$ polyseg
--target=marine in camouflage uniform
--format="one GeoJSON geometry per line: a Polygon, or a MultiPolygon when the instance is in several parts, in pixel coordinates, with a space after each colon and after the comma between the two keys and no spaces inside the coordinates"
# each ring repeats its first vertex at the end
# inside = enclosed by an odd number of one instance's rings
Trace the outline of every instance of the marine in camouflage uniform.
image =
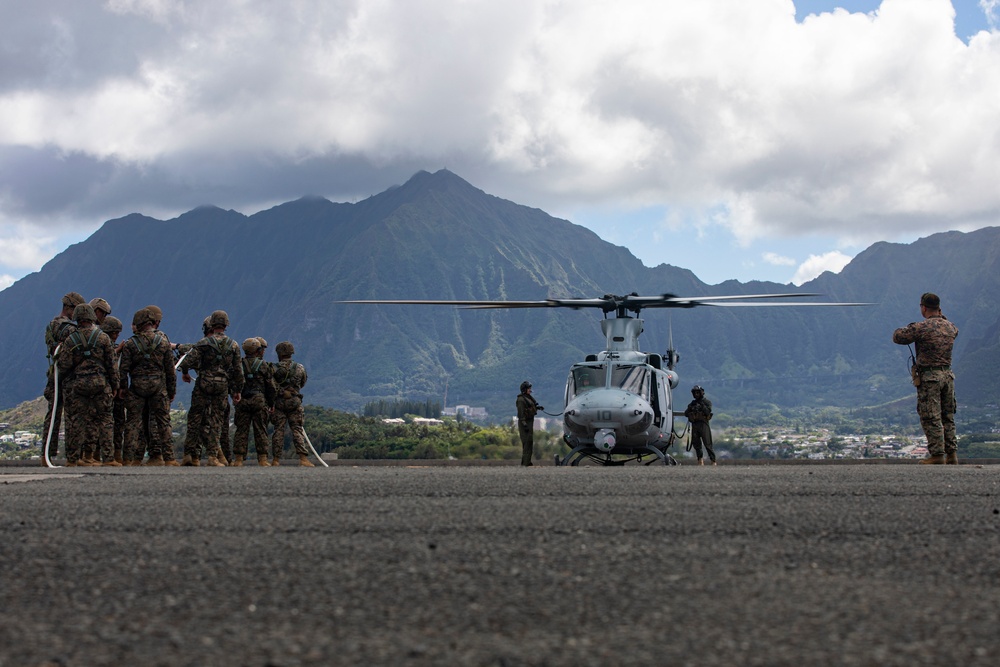
{"type": "MultiPolygon", "coordinates": [[[[78,329],[66,339],[56,362],[61,376],[65,377],[67,425],[67,466],[101,464],[90,461],[84,461],[81,457],[83,452],[97,448],[99,443],[111,444],[113,427],[112,414],[112,397],[119,387],[119,378],[112,354],[112,346],[109,336],[95,326],[96,317],[91,306],[82,304],[75,308],[74,313],[78,329]]],[[[121,465],[111,459],[107,465],[121,465]]]]}
{"type": "Polygon", "coordinates": [[[49,457],[54,459],[58,452],[58,438],[63,412],[65,386],[61,377],[58,396],[55,395],[55,351],[70,334],[77,330],[73,317],[75,307],[85,302],[84,298],[76,292],[71,292],[62,297],[62,311],[47,326],[45,332],[45,340],[49,362],[46,385],[43,394],[48,404],[42,435],[42,447],[49,441],[49,457]],[[50,441],[49,430],[51,425],[53,427],[50,441]]]}
{"type": "Polygon", "coordinates": [[[125,402],[126,413],[125,446],[124,458],[129,461],[142,460],[136,457],[140,433],[152,420],[153,426],[150,430],[149,460],[145,465],[164,466],[163,454],[168,445],[171,436],[170,419],[170,404],[176,392],[176,378],[170,344],[164,335],[156,330],[152,312],[145,308],[134,313],[133,324],[138,330],[126,343],[122,350],[120,369],[123,388],[120,393],[125,402]],[[129,386],[124,387],[127,378],[129,386]]]}
{"type": "Polygon", "coordinates": [[[713,447],[712,435],[709,423],[713,415],[711,401],[704,397],[704,389],[697,385],[692,388],[693,399],[686,408],[684,415],[688,419],[691,431],[690,444],[695,450],[699,465],[704,465],[703,452],[703,447],[708,454],[713,466],[716,465],[716,458],[713,447]]]}
{"type": "Polygon", "coordinates": [[[244,382],[239,345],[224,333],[229,323],[228,315],[222,310],[213,312],[210,318],[212,333],[196,343],[181,364],[182,378],[185,382],[192,382],[188,371],[195,370],[197,377],[188,414],[188,426],[185,442],[185,453],[182,465],[200,465],[202,449],[207,452],[209,465],[226,466],[224,456],[219,446],[220,432],[224,425],[222,421],[227,394],[233,396],[234,401],[239,401],[244,382]]]}
{"type": "Polygon", "coordinates": [[[245,382],[240,401],[235,404],[235,434],[233,444],[234,466],[241,467],[248,453],[250,432],[252,426],[255,447],[258,453],[258,465],[268,466],[267,453],[269,439],[266,428],[268,413],[273,410],[276,396],[271,366],[263,360],[263,348],[257,338],[248,338],[243,343],[244,357],[242,365],[245,382]]]}
{"type": "Polygon", "coordinates": [[[294,353],[294,347],[290,341],[284,341],[275,346],[279,361],[273,365],[274,382],[277,393],[271,420],[274,425],[271,441],[272,457],[271,466],[278,466],[283,452],[285,426],[286,422],[291,432],[293,443],[301,466],[314,467],[308,459],[308,450],[305,443],[304,424],[304,413],[301,390],[307,382],[307,373],[304,367],[290,358],[294,353]]]}
{"type": "Polygon", "coordinates": [[[916,356],[912,382],[917,386],[917,411],[926,437],[929,456],[920,463],[941,464],[958,464],[957,440],[954,416],[957,408],[954,385],[954,374],[951,369],[952,351],[959,329],[941,313],[939,297],[932,293],[926,293],[921,296],[920,308],[923,320],[895,330],[893,334],[893,342],[903,345],[915,344],[916,356]]]}
{"type": "MultiPolygon", "coordinates": [[[[161,436],[159,441],[162,445],[162,457],[165,466],[180,466],[179,461],[175,458],[172,429],[165,440],[161,436]]],[[[154,440],[152,429],[155,425],[155,421],[150,419],[147,407],[143,422],[143,428],[140,432],[140,440],[143,450],[138,450],[139,455],[144,450],[148,450],[150,442],[154,440]]],[[[154,320],[154,332],[163,336],[171,350],[177,347],[160,328],[163,316],[162,309],[152,304],[144,307],[151,312],[154,320]]],[[[173,371],[176,385],[176,369],[173,371]]]]}
{"type": "Polygon", "coordinates": [[[520,393],[517,397],[515,402],[517,413],[519,435],[522,445],[522,453],[521,466],[532,466],[533,448],[534,418],[539,410],[543,409],[531,395],[531,382],[525,381],[520,384],[520,393]]]}
{"type": "MultiPolygon", "coordinates": [[[[121,391],[114,395],[112,408],[113,422],[113,436],[112,440],[113,460],[119,463],[123,463],[124,428],[125,424],[125,401],[120,397],[121,391]]],[[[121,321],[113,316],[107,316],[101,324],[101,328],[109,337],[113,346],[113,357],[116,368],[119,368],[120,351],[117,347],[117,340],[123,328],[121,321]]],[[[120,376],[120,384],[124,384],[120,376]]]]}

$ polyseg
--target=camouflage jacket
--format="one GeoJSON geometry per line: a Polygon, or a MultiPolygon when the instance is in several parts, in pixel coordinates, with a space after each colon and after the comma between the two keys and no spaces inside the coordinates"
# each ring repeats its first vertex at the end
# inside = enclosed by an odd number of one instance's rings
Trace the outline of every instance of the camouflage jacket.
{"type": "Polygon", "coordinates": [[[242,368],[245,381],[242,393],[244,398],[258,394],[263,394],[266,404],[269,408],[274,406],[276,391],[273,379],[273,371],[271,365],[258,356],[253,358],[244,358],[242,362],[242,368]]]}
{"type": "Polygon", "coordinates": [[[295,394],[301,399],[300,391],[306,384],[308,377],[304,366],[290,359],[284,359],[272,365],[274,384],[279,395],[285,398],[289,398],[295,394]]]}
{"type": "Polygon", "coordinates": [[[710,421],[713,415],[712,404],[710,400],[706,398],[696,399],[691,401],[684,412],[684,416],[690,421],[710,421]]]}
{"type": "Polygon", "coordinates": [[[241,393],[244,383],[239,345],[223,333],[207,336],[194,344],[184,360],[180,364],[179,369],[186,374],[192,369],[196,371],[199,385],[208,380],[217,381],[223,378],[228,382],[228,394],[241,393]]]}
{"type": "Polygon", "coordinates": [[[109,337],[95,325],[84,328],[80,328],[64,340],[64,348],[60,353],[56,362],[60,375],[71,382],[81,378],[102,375],[111,391],[117,391],[119,384],[119,375],[113,358],[113,346],[109,337]]]}
{"type": "Polygon", "coordinates": [[[55,363],[54,354],[57,347],[71,334],[78,330],[74,321],[65,317],[60,314],[47,325],[45,332],[45,340],[49,362],[50,366],[55,363]]]}
{"type": "Polygon", "coordinates": [[[176,375],[169,341],[165,335],[157,331],[138,332],[127,340],[122,348],[119,370],[123,385],[126,377],[131,378],[133,386],[145,384],[161,384],[167,391],[168,396],[173,397],[176,393],[176,375]]]}
{"type": "Polygon", "coordinates": [[[931,368],[950,367],[954,342],[958,334],[958,329],[955,325],[942,315],[936,315],[895,330],[893,336],[893,342],[903,345],[915,343],[916,351],[916,365],[922,369],[931,368]]]}

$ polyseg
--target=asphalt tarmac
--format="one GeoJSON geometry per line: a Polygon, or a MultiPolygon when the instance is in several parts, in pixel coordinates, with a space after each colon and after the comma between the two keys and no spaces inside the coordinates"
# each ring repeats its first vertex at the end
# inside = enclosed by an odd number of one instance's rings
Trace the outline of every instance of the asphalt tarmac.
{"type": "Polygon", "coordinates": [[[0,666],[183,665],[787,665],[997,665],[1000,654],[1000,466],[751,466],[723,465],[717,468],[651,466],[631,468],[478,467],[182,468],[0,469],[0,666]]]}

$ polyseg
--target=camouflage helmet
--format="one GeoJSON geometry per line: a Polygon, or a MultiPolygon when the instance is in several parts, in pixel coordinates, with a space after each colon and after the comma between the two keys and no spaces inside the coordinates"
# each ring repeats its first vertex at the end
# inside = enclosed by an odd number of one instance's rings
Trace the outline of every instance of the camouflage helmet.
{"type": "Polygon", "coordinates": [[[693,395],[699,393],[704,393],[704,389],[699,385],[696,385],[692,387],[691,392],[693,395]]]}
{"type": "Polygon", "coordinates": [[[62,305],[74,307],[85,303],[84,298],[78,293],[74,292],[70,292],[62,297],[62,305]]]}
{"type": "Polygon", "coordinates": [[[521,383],[520,388],[521,393],[525,393],[526,391],[532,387],[532,384],[528,381],[526,380],[521,383]]]}
{"type": "Polygon", "coordinates": [[[261,348],[265,349],[269,346],[268,345],[267,341],[262,337],[257,337],[258,342],[259,341],[261,348]]]}
{"type": "Polygon", "coordinates": [[[288,341],[283,341],[278,343],[275,349],[277,354],[282,357],[286,356],[290,356],[294,354],[295,350],[293,344],[288,341]]]}
{"type": "Polygon", "coordinates": [[[99,309],[109,315],[113,312],[110,305],[105,299],[97,297],[91,300],[89,304],[95,311],[99,309]]]}
{"type": "Polygon", "coordinates": [[[163,312],[158,306],[154,305],[149,305],[144,307],[152,313],[154,322],[158,322],[162,321],[163,312]]]}
{"type": "Polygon", "coordinates": [[[243,350],[247,355],[251,355],[256,353],[261,349],[261,345],[258,338],[253,337],[247,339],[243,341],[242,346],[243,350]]]}
{"type": "Polygon", "coordinates": [[[229,326],[229,318],[227,313],[222,310],[217,310],[212,313],[209,318],[209,324],[213,329],[219,327],[225,328],[229,326]]]}
{"type": "Polygon", "coordinates": [[[154,317],[154,313],[147,308],[141,308],[134,313],[132,324],[137,330],[147,324],[155,322],[154,317]]]}
{"type": "Polygon", "coordinates": [[[119,333],[123,330],[123,324],[118,318],[108,315],[104,320],[104,321],[101,325],[101,329],[110,336],[119,333]]]}
{"type": "Polygon", "coordinates": [[[207,336],[211,330],[210,317],[206,317],[203,321],[202,326],[203,334],[207,336]]]}
{"type": "Polygon", "coordinates": [[[89,304],[81,303],[75,307],[73,314],[73,319],[77,321],[77,322],[84,321],[96,322],[96,316],[93,309],[89,304]]]}

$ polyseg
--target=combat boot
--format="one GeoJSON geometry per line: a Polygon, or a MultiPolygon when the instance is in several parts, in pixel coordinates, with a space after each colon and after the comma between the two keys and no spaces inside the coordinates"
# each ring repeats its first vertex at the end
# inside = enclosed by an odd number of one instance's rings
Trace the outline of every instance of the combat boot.
{"type": "Polygon", "coordinates": [[[936,455],[930,455],[919,462],[922,464],[946,464],[946,458],[944,454],[938,454],[936,455]]]}
{"type": "Polygon", "coordinates": [[[270,463],[269,463],[266,455],[258,455],[257,459],[259,467],[270,467],[270,463]]]}
{"type": "Polygon", "coordinates": [[[111,459],[103,462],[102,466],[109,467],[122,467],[122,463],[121,463],[113,459],[111,459]]]}
{"type": "Polygon", "coordinates": [[[231,462],[231,467],[243,467],[244,457],[240,455],[236,455],[232,463],[231,462]]]}
{"type": "Polygon", "coordinates": [[[121,452],[117,452],[114,457],[114,461],[118,462],[119,464],[124,465],[123,455],[121,452]]]}
{"type": "Polygon", "coordinates": [[[164,465],[164,463],[161,454],[154,454],[149,456],[149,459],[142,465],[147,466],[160,467],[164,465]]]}
{"type": "Polygon", "coordinates": [[[78,463],[89,466],[100,465],[100,463],[95,461],[95,460],[91,454],[84,454],[78,463]]]}
{"type": "Polygon", "coordinates": [[[309,460],[307,454],[299,454],[299,465],[303,467],[316,467],[309,460]]]}
{"type": "Polygon", "coordinates": [[[195,465],[193,462],[192,456],[188,454],[185,454],[181,462],[181,466],[191,466],[195,465]]]}
{"type": "Polygon", "coordinates": [[[214,456],[209,456],[206,465],[210,466],[221,467],[226,467],[226,464],[222,461],[225,459],[217,458],[214,456]]]}
{"type": "Polygon", "coordinates": [[[172,458],[169,458],[164,461],[164,465],[170,467],[177,467],[181,465],[176,459],[172,458]]]}
{"type": "Polygon", "coordinates": [[[950,452],[946,453],[946,459],[945,464],[953,464],[957,465],[959,462],[958,458],[957,451],[953,451],[955,452],[950,452]]]}
{"type": "Polygon", "coordinates": [[[280,462],[280,458],[276,457],[271,461],[270,465],[273,467],[277,467],[281,465],[280,462]]]}

